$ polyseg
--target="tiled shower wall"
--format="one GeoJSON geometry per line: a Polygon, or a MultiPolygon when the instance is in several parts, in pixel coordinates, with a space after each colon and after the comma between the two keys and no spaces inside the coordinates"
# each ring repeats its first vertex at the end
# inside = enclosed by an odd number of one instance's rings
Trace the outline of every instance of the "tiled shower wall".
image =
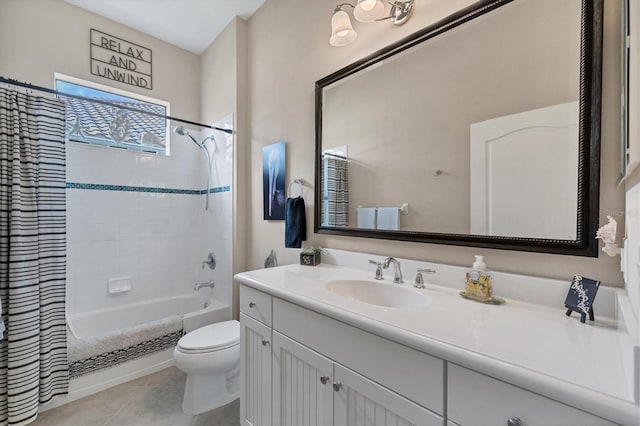
{"type": "MultiPolygon", "coordinates": [[[[209,149],[215,150],[211,181],[210,208],[205,212],[206,156],[188,137],[171,133],[170,156],[163,156],[69,142],[67,146],[67,300],[69,313],[74,314],[152,299],[194,293],[193,283],[212,280],[217,284],[212,293],[216,299],[230,304],[232,291],[231,248],[233,137],[220,132],[214,132],[216,143],[207,142],[209,149]],[[109,294],[108,279],[130,278],[132,290],[124,293],[109,294]],[[214,252],[217,260],[216,270],[201,267],[209,252],[214,252]]],[[[197,140],[212,133],[190,130],[197,140]]],[[[232,116],[217,125],[232,124],[232,116]]],[[[208,287],[199,292],[211,292],[208,287]]]]}

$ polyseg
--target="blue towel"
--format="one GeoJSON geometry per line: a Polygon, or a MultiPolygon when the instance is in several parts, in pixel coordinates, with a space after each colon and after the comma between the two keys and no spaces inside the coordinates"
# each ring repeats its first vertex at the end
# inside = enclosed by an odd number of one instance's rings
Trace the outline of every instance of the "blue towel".
{"type": "Polygon", "coordinates": [[[285,209],[285,248],[301,248],[302,242],[306,240],[306,216],[304,199],[301,197],[287,198],[285,209]]]}

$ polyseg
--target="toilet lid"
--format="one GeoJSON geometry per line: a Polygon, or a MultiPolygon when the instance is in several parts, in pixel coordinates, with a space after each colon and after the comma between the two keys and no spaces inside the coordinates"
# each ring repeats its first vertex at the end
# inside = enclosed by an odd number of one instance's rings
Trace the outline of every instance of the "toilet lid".
{"type": "Polygon", "coordinates": [[[239,343],[240,337],[240,325],[238,321],[233,320],[211,324],[195,330],[187,334],[180,339],[178,343],[178,348],[188,351],[198,351],[222,349],[239,343]]]}

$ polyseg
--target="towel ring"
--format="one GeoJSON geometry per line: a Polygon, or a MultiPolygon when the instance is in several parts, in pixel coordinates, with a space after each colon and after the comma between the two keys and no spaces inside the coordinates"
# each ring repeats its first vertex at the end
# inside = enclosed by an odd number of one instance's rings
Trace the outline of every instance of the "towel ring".
{"type": "Polygon", "coordinates": [[[291,198],[292,194],[291,189],[291,185],[296,184],[300,185],[300,192],[299,197],[301,197],[303,196],[304,186],[304,179],[296,179],[291,182],[290,183],[288,189],[289,195],[291,198]]]}

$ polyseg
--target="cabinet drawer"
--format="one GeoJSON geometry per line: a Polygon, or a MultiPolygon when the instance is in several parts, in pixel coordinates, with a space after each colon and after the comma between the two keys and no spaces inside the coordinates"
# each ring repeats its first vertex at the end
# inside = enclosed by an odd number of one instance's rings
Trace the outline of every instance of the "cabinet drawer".
{"type": "Polygon", "coordinates": [[[370,379],[415,402],[441,415],[444,411],[444,361],[410,348],[282,300],[274,297],[274,329],[370,379]]]}
{"type": "Polygon", "coordinates": [[[272,296],[268,294],[244,285],[240,285],[240,311],[245,314],[259,321],[268,326],[272,326],[272,296]]]}
{"type": "Polygon", "coordinates": [[[583,426],[592,425],[605,426],[614,424],[598,417],[577,409],[465,368],[449,363],[448,372],[448,418],[462,426],[472,425],[476,426],[487,425],[495,426],[507,425],[510,418],[517,418],[521,420],[522,426],[578,425],[583,426]]]}

